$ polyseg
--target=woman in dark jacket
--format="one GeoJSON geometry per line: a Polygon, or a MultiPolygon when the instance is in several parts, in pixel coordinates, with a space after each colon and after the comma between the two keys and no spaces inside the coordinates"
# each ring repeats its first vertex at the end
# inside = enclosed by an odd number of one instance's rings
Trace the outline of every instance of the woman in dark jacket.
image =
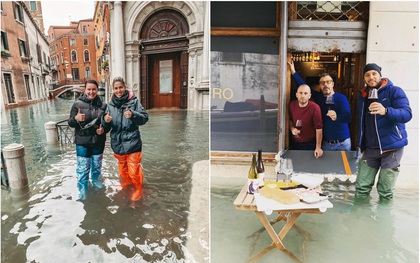
{"type": "Polygon", "coordinates": [[[74,142],[76,145],[77,163],[77,167],[76,171],[78,178],[79,200],[85,200],[87,195],[88,189],[89,171],[91,174],[92,184],[95,188],[99,189],[103,188],[103,184],[99,179],[101,173],[103,153],[106,139],[106,133],[101,123],[101,118],[105,111],[107,106],[98,95],[98,83],[94,80],[87,80],[85,83],[85,90],[83,95],[73,104],[68,121],[69,126],[75,128],[74,142]]]}
{"type": "Polygon", "coordinates": [[[118,160],[119,172],[123,180],[121,184],[123,188],[132,184],[135,186],[135,190],[130,199],[135,201],[140,199],[143,193],[142,187],[143,179],[143,173],[141,164],[142,156],[142,143],[139,128],[140,125],[144,125],[148,120],[148,114],[132,91],[127,89],[124,79],[120,77],[114,79],[112,84],[114,93],[108,105],[107,111],[102,121],[103,126],[107,130],[112,129],[110,134],[111,142],[111,148],[113,149],[114,155],[118,160]]]}

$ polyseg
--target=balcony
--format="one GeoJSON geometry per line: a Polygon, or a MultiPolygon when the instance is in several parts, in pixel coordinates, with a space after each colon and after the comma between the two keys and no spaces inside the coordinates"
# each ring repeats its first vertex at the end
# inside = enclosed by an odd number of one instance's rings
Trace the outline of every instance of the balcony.
{"type": "Polygon", "coordinates": [[[49,66],[45,65],[41,65],[42,76],[43,75],[48,75],[50,74],[50,70],[49,66]]]}
{"type": "Polygon", "coordinates": [[[51,65],[51,71],[56,72],[57,70],[57,65],[53,65],[55,64],[51,65]]]}

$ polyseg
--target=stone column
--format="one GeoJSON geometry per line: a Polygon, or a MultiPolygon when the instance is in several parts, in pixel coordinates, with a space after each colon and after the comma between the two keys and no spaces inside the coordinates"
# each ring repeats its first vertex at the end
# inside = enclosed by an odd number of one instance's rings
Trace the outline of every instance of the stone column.
{"type": "Polygon", "coordinates": [[[111,52],[111,83],[116,76],[126,78],[125,73],[125,58],[124,35],[124,27],[123,18],[122,1],[114,1],[113,8],[111,18],[111,52]]]}
{"type": "Polygon", "coordinates": [[[57,144],[58,142],[58,134],[57,129],[56,122],[50,121],[46,123],[45,122],[44,126],[46,133],[47,144],[57,144]]]}
{"type": "Polygon", "coordinates": [[[21,191],[28,188],[28,182],[25,162],[24,157],[25,153],[24,152],[24,145],[20,144],[13,143],[3,148],[3,155],[5,159],[8,174],[9,178],[9,185],[12,191],[21,191]]]}
{"type": "Polygon", "coordinates": [[[200,87],[202,89],[209,89],[209,37],[210,33],[209,26],[209,2],[204,3],[205,7],[204,26],[203,51],[202,58],[202,73],[200,87]]]}

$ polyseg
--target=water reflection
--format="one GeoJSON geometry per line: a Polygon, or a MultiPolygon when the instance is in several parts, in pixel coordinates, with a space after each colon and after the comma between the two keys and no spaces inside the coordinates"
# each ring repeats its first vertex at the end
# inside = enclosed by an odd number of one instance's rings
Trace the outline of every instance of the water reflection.
{"type": "Polygon", "coordinates": [[[22,143],[25,147],[25,157],[30,185],[30,198],[22,202],[19,208],[6,190],[2,190],[2,262],[182,262],[191,262],[190,253],[185,245],[187,239],[192,236],[188,231],[189,202],[191,191],[191,169],[194,162],[208,158],[208,114],[182,111],[151,111],[149,123],[141,128],[143,144],[143,163],[145,175],[144,196],[140,202],[132,202],[129,197],[132,189],[123,190],[118,186],[119,180],[117,163],[107,139],[103,165],[104,191],[90,191],[87,201],[77,202],[77,180],[75,175],[76,163],[74,146],[56,148],[45,145],[45,132],[43,126],[46,121],[59,121],[67,118],[72,101],[56,100],[2,112],[2,148],[12,142],[22,143]]]}

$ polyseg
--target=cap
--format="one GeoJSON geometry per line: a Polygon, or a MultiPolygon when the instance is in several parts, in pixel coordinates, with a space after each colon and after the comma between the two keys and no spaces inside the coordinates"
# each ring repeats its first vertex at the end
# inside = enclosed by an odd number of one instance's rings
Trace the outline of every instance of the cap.
{"type": "Polygon", "coordinates": [[[382,76],[381,71],[381,67],[374,63],[369,63],[367,64],[366,64],[363,70],[363,74],[365,74],[367,71],[374,70],[378,72],[380,76],[382,76]]]}

